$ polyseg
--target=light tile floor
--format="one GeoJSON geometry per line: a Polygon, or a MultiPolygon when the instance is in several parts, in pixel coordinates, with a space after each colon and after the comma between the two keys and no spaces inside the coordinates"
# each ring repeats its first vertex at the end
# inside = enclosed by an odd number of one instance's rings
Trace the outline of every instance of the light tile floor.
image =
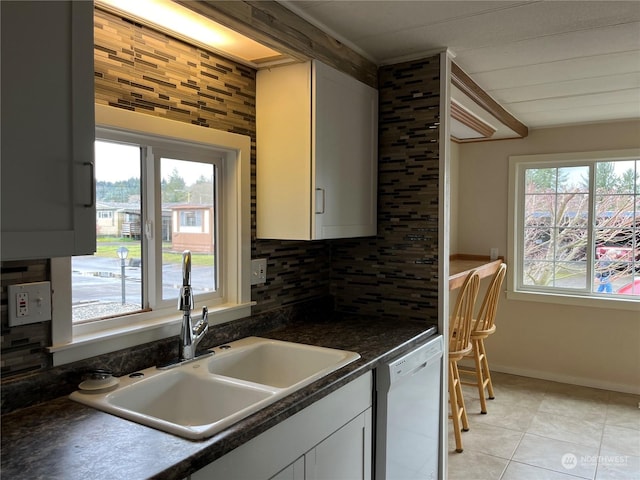
{"type": "Polygon", "coordinates": [[[456,453],[451,420],[449,426],[448,480],[568,480],[584,479],[597,480],[640,480],[640,396],[498,373],[492,373],[495,399],[487,402],[487,415],[480,414],[479,394],[475,387],[467,386],[463,389],[471,430],[462,433],[464,452],[456,453]]]}

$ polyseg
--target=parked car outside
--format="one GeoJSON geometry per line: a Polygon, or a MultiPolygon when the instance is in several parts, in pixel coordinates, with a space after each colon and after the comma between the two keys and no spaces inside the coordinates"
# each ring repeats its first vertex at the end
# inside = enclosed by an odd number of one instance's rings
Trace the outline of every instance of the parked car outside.
{"type": "Polygon", "coordinates": [[[634,259],[633,249],[631,247],[617,246],[600,246],[596,248],[596,255],[598,259],[602,258],[606,256],[613,261],[632,262],[634,259]]]}
{"type": "Polygon", "coordinates": [[[618,289],[616,293],[620,294],[631,295],[640,295],[640,278],[636,278],[636,279],[629,283],[618,289]]]}

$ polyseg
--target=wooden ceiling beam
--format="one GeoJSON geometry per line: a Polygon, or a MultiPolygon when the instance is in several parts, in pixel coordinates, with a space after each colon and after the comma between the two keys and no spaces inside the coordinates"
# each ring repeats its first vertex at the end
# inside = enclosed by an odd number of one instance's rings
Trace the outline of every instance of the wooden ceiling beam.
{"type": "Polygon", "coordinates": [[[501,122],[523,138],[528,135],[528,127],[522,123],[507,111],[487,93],[467,74],[453,61],[451,64],[451,81],[453,85],[459,89],[477,104],[499,120],[501,122]]]}

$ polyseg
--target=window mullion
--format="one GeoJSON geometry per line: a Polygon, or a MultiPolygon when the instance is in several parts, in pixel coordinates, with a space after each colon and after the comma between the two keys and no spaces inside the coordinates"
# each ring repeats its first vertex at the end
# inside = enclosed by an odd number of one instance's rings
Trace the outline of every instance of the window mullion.
{"type": "Polygon", "coordinates": [[[156,308],[161,298],[161,287],[158,272],[161,267],[161,237],[158,233],[161,222],[160,192],[155,180],[159,178],[159,164],[155,157],[153,148],[150,146],[146,146],[143,161],[143,192],[146,215],[145,222],[145,242],[147,254],[147,268],[144,270],[146,290],[148,303],[151,308],[156,308]]]}
{"type": "Polygon", "coordinates": [[[594,283],[595,273],[594,269],[595,263],[595,250],[596,234],[595,236],[597,218],[596,211],[596,204],[597,200],[596,189],[596,183],[595,174],[596,170],[595,166],[596,162],[589,162],[589,189],[590,197],[588,214],[589,216],[588,226],[589,224],[586,258],[587,256],[587,284],[588,292],[594,292],[594,283]]]}

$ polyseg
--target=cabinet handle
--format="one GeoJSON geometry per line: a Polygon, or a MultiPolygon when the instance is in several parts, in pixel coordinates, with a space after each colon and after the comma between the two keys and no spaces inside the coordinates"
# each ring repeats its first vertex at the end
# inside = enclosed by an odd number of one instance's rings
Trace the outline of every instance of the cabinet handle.
{"type": "Polygon", "coordinates": [[[324,214],[325,212],[325,190],[321,188],[317,188],[315,189],[316,195],[316,209],[315,213],[318,214],[324,214]],[[319,205],[321,205],[321,209],[318,208],[319,205]]]}
{"type": "Polygon", "coordinates": [[[83,165],[90,167],[91,175],[90,173],[91,196],[90,203],[85,203],[84,206],[86,208],[93,208],[95,204],[96,191],[95,172],[95,167],[93,162],[84,162],[83,165]]]}

